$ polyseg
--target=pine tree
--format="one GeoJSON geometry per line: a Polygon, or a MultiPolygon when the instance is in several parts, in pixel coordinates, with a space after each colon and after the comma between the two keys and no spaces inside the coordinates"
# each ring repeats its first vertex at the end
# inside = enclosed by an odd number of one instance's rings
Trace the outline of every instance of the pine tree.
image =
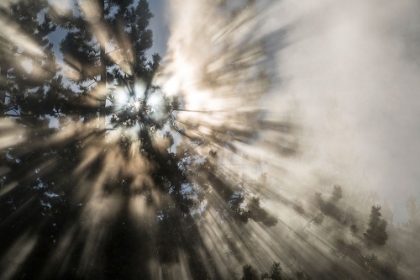
{"type": "Polygon", "coordinates": [[[381,212],[380,214],[381,207],[379,206],[372,206],[371,211],[369,224],[368,222],[368,228],[364,234],[363,234],[366,239],[369,243],[369,244],[373,244],[379,246],[384,246],[388,238],[388,235],[386,231],[387,223],[385,220],[381,219],[381,212]]]}
{"type": "Polygon", "coordinates": [[[52,49],[52,44],[47,40],[46,36],[55,30],[56,26],[51,23],[51,19],[45,14],[43,21],[39,22],[37,17],[43,9],[47,8],[48,4],[46,1],[30,1],[23,0],[13,3],[7,10],[3,8],[0,12],[2,22],[8,26],[4,32],[0,31],[0,39],[2,42],[2,49],[0,55],[0,71],[2,82],[0,86],[1,97],[2,115],[18,117],[21,116],[33,116],[38,117],[50,112],[43,105],[48,99],[45,89],[55,77],[58,69],[52,49]],[[31,64],[31,69],[27,70],[23,65],[24,62],[31,64]],[[6,95],[7,97],[7,107],[6,104],[6,95]]]}
{"type": "Polygon", "coordinates": [[[273,280],[281,280],[282,278],[282,270],[279,263],[274,262],[271,269],[270,278],[273,280]]]}
{"type": "Polygon", "coordinates": [[[341,187],[337,185],[335,185],[333,190],[331,200],[335,203],[339,201],[342,197],[343,196],[341,187]]]}
{"type": "MultiPolygon", "coordinates": [[[[285,126],[256,120],[259,111],[244,114],[236,112],[244,124],[252,120],[252,127],[212,127],[214,133],[203,139],[194,135],[196,128],[175,121],[174,111],[181,110],[179,100],[163,98],[164,118],[157,120],[151,112],[148,98],[159,89],[153,83],[153,77],[160,67],[158,54],[148,61],[145,53],[152,45],[152,33],[147,28],[151,16],[147,1],[141,0],[133,7],[134,1],[86,1],[80,7],[79,13],[59,15],[52,11],[46,12],[45,23],[34,34],[46,34],[54,29],[49,19],[66,31],[66,36],[59,46],[65,61],[73,71],[68,82],[59,75],[46,75],[44,81],[26,74],[19,78],[22,83],[15,87],[16,103],[20,112],[22,125],[32,125],[26,143],[14,147],[13,159],[21,161],[12,165],[9,183],[16,179],[19,183],[13,194],[20,199],[18,206],[28,205],[31,209],[21,207],[17,220],[21,224],[9,230],[10,241],[34,223],[42,241],[36,246],[28,259],[21,267],[21,275],[28,273],[42,279],[58,279],[65,276],[59,273],[68,273],[70,278],[84,277],[90,278],[105,274],[110,279],[139,277],[143,279],[151,278],[147,266],[151,259],[158,260],[165,265],[180,261],[179,252],[185,252],[192,277],[196,279],[221,279],[210,254],[206,249],[195,219],[204,213],[201,202],[212,191],[217,194],[207,201],[220,215],[220,219],[242,226],[250,220],[269,226],[276,226],[277,220],[261,207],[260,199],[251,195],[229,177],[217,163],[218,150],[210,150],[208,155],[200,155],[194,149],[199,141],[216,143],[216,147],[227,147],[234,151],[233,141],[248,143],[254,141],[256,129],[271,129],[281,131],[285,126]],[[115,219],[103,220],[95,224],[96,217],[85,211],[92,197],[93,185],[100,185],[102,200],[118,197],[121,202],[115,212],[115,219]],[[131,201],[139,196],[144,198],[149,209],[157,215],[156,229],[151,233],[149,225],[139,229],[130,212],[131,201]],[[117,144],[107,144],[102,134],[97,138],[98,131],[104,132],[105,116],[112,114],[111,125],[115,128],[141,126],[137,132],[138,140],[135,144],[125,134],[124,128],[117,144]],[[130,98],[121,111],[115,111],[115,95],[105,87],[113,85],[125,89],[130,98]],[[60,122],[60,130],[38,130],[49,126],[47,116],[72,119],[69,130],[65,130],[65,121],[60,122]],[[131,166],[133,150],[151,168],[148,174],[131,166]],[[54,246],[69,254],[52,259],[49,272],[39,272],[46,263],[52,252],[58,253],[54,246]],[[90,242],[95,244],[97,259],[93,258],[87,263],[80,260],[80,255],[89,250],[90,242]],[[169,126],[173,131],[164,135],[164,145],[156,145],[156,130],[164,131],[163,126],[169,126]],[[171,150],[176,132],[183,137],[183,142],[171,150]],[[139,98],[136,86],[140,81],[144,86],[143,98],[139,98]],[[90,120],[99,120],[98,129],[86,128],[90,120]],[[69,242],[61,238],[56,246],[51,239],[59,235],[68,237],[69,242]],[[113,155],[124,160],[115,165],[113,155]],[[34,87],[43,87],[42,91],[30,92],[34,87]],[[36,146],[36,142],[52,140],[46,144],[36,146]],[[106,105],[105,98],[109,98],[111,105],[106,105]],[[34,82],[25,88],[26,81],[34,82]],[[67,87],[64,83],[72,83],[72,88],[67,87]],[[29,102],[28,95],[33,100],[42,102],[29,102]],[[61,137],[68,132],[71,137],[61,137]],[[219,195],[223,201],[214,200],[219,195]],[[30,175],[22,176],[29,169],[30,175]],[[88,153],[99,150],[98,154],[88,153]],[[77,86],[78,92],[71,90],[77,86]],[[98,233],[98,227],[104,230],[98,233]]],[[[231,58],[236,68],[251,72],[248,66],[239,62],[244,59],[249,63],[248,55],[261,54],[261,44],[245,47],[231,58]]],[[[253,76],[247,80],[247,98],[255,98],[267,79],[262,75],[257,77],[253,76]]],[[[53,65],[49,72],[56,74],[57,70],[51,44],[45,44],[44,51],[51,56],[34,61],[35,65],[53,65]]],[[[212,82],[221,84],[227,71],[223,70],[211,77],[212,82]]],[[[250,183],[242,178],[241,185],[250,183]]]]}
{"type": "Polygon", "coordinates": [[[50,117],[58,117],[62,105],[65,99],[56,89],[63,86],[52,45],[47,37],[57,29],[48,15],[48,1],[38,0],[19,0],[13,2],[6,8],[2,6],[0,17],[3,27],[0,31],[0,69],[1,116],[9,119],[1,119],[2,124],[13,124],[8,130],[2,125],[1,134],[16,136],[13,145],[2,150],[2,167],[7,170],[2,179],[0,202],[0,229],[2,233],[0,244],[2,262],[0,266],[0,278],[13,276],[13,266],[16,244],[20,243],[23,232],[30,232],[30,228],[37,232],[39,245],[34,247],[35,257],[21,266],[20,271],[14,271],[16,279],[28,275],[34,276],[44,264],[50,247],[57,236],[57,213],[62,210],[56,202],[64,199],[53,191],[68,174],[61,169],[62,165],[68,164],[70,157],[59,161],[60,143],[51,144],[51,137],[57,130],[49,127],[50,117]],[[54,162],[56,170],[52,168],[54,162]],[[30,65],[28,70],[26,63],[30,65]]]}
{"type": "Polygon", "coordinates": [[[145,93],[149,92],[154,74],[159,68],[160,56],[156,54],[152,56],[152,61],[147,60],[146,51],[152,47],[152,32],[148,27],[150,18],[154,15],[150,14],[148,2],[144,0],[140,0],[135,7],[133,0],[121,1],[90,0],[82,2],[79,6],[80,15],[68,14],[64,19],[56,14],[55,19],[63,28],[67,28],[69,32],[60,44],[60,49],[67,64],[71,69],[73,80],[78,84],[80,93],[87,98],[84,102],[86,107],[90,106],[91,110],[85,110],[85,122],[99,115],[98,124],[102,132],[105,127],[105,117],[110,110],[106,108],[106,100],[114,101],[110,88],[123,87],[130,92],[130,97],[134,98],[135,82],[141,81],[146,84],[145,93]]]}
{"type": "Polygon", "coordinates": [[[241,279],[242,280],[259,280],[260,278],[258,274],[257,270],[256,270],[250,265],[244,265],[243,268],[243,272],[242,270],[243,275],[241,279]]]}

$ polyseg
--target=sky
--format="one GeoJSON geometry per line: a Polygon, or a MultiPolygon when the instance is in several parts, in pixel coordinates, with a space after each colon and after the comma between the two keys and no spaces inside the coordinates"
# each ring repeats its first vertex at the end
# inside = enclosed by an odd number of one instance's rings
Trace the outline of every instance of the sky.
{"type": "Polygon", "coordinates": [[[153,46],[149,53],[159,53],[162,57],[166,54],[167,42],[169,34],[169,30],[168,26],[169,20],[168,14],[166,10],[167,5],[165,0],[154,0],[149,2],[150,10],[154,16],[150,21],[150,27],[153,32],[153,46]]]}

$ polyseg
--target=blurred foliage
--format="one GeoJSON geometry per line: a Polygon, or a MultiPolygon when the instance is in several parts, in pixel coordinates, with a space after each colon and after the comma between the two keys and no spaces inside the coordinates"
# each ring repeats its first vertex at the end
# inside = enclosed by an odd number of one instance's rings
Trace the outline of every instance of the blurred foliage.
{"type": "MultiPolygon", "coordinates": [[[[148,27],[152,15],[146,0],[85,0],[78,3],[76,10],[62,10],[46,1],[19,0],[0,8],[0,22],[5,26],[0,32],[0,136],[2,140],[0,175],[0,279],[144,279],[184,277],[194,279],[236,279],[242,266],[242,279],[417,279],[419,255],[420,211],[413,197],[407,202],[408,222],[395,228],[382,217],[380,206],[372,206],[369,220],[348,205],[352,203],[342,187],[334,185],[329,195],[320,192],[300,194],[291,199],[279,192],[269,192],[276,188],[269,172],[251,174],[245,169],[232,170],[226,163],[234,157],[243,157],[245,162],[251,162],[253,157],[239,151],[241,145],[265,144],[280,158],[297,155],[299,146],[294,136],[296,126],[293,122],[268,119],[261,108],[250,108],[270,89],[270,77],[259,63],[265,56],[264,41],[236,44],[225,40],[203,69],[196,87],[216,92],[213,97],[240,100],[224,113],[224,123],[211,122],[218,111],[195,112],[185,107],[188,97],[183,91],[174,96],[166,95],[157,81],[165,72],[159,54],[147,55],[153,43],[153,33],[148,27]],[[294,218],[293,228],[280,218],[279,209],[294,218]],[[181,113],[200,113],[208,118],[180,118],[181,113]],[[282,266],[275,262],[267,269],[278,255],[272,252],[282,252],[282,266]],[[52,37],[63,35],[58,47],[51,44],[52,37]],[[265,133],[273,133],[277,138],[264,139],[265,133]],[[209,67],[215,63],[223,64],[220,68],[209,67]],[[277,204],[266,203],[273,197],[277,204]],[[159,98],[158,106],[151,101],[159,98]]],[[[256,12],[256,1],[248,1],[243,5],[228,12],[226,17],[230,25],[224,32],[230,36],[253,19],[256,12]]],[[[360,210],[367,215],[368,208],[360,210]]]]}

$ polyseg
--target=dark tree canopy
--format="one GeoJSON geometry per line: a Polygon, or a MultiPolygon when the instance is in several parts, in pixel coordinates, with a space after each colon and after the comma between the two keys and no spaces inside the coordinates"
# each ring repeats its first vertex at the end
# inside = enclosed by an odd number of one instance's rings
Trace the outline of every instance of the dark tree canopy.
{"type": "Polygon", "coordinates": [[[303,173],[293,180],[282,161],[298,165],[300,151],[297,120],[270,114],[260,104],[271,100],[273,87],[270,51],[270,36],[253,38],[259,27],[254,21],[262,7],[254,0],[233,5],[230,1],[202,2],[213,19],[184,27],[191,40],[180,37],[161,61],[161,54],[151,54],[154,35],[149,25],[153,16],[147,0],[76,0],[75,10],[63,10],[46,0],[17,0],[0,6],[0,114],[0,279],[240,279],[244,280],[329,279],[405,279],[404,271],[418,272],[415,261],[419,247],[416,241],[420,231],[419,210],[413,197],[407,202],[410,220],[397,228],[382,217],[381,208],[370,201],[355,209],[352,193],[344,183],[339,185],[316,183],[304,189],[287,189],[287,183],[299,185],[308,175],[303,173]],[[189,80],[180,82],[174,94],[165,89],[179,73],[194,76],[189,80]],[[204,105],[200,110],[192,105],[200,100],[204,105]],[[407,242],[396,239],[400,233],[407,242]],[[180,66],[179,61],[189,60],[180,66]]]}
{"type": "Polygon", "coordinates": [[[368,228],[364,234],[365,238],[371,243],[375,245],[381,246],[385,245],[386,242],[388,238],[388,235],[386,231],[387,223],[385,220],[381,219],[381,212],[380,214],[381,207],[379,206],[372,206],[368,228]]]}

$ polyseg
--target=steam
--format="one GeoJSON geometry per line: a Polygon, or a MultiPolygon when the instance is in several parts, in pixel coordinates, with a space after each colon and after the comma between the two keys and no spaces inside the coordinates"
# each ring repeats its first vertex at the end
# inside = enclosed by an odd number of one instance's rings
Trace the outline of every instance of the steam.
{"type": "MultiPolygon", "coordinates": [[[[251,264],[261,271],[268,271],[273,261],[280,261],[286,274],[301,271],[301,266],[316,279],[337,279],[341,272],[359,278],[369,259],[361,254],[372,252],[359,244],[362,238],[357,231],[366,229],[370,207],[385,198],[397,213],[397,222],[404,215],[399,212],[410,194],[415,193],[418,170],[417,160],[420,149],[416,127],[420,103],[418,95],[420,67],[419,3],[413,0],[404,0],[397,4],[390,0],[350,1],[315,0],[301,1],[218,1],[168,0],[171,29],[163,73],[157,71],[152,84],[159,84],[145,103],[146,86],[139,82],[134,85],[134,94],[119,88],[112,93],[117,111],[126,111],[120,126],[110,132],[98,133],[96,120],[68,122],[41,142],[36,130],[20,129],[8,119],[0,120],[0,148],[5,149],[5,157],[28,155],[34,150],[44,157],[35,158],[17,172],[1,165],[0,173],[7,182],[0,190],[0,198],[30,183],[33,191],[42,188],[43,178],[69,169],[69,177],[57,178],[46,196],[58,199],[38,202],[48,211],[69,207],[60,197],[70,196],[73,219],[65,219],[43,269],[44,275],[49,276],[48,266],[57,267],[59,273],[65,273],[76,260],[78,277],[87,277],[105,269],[105,250],[125,254],[115,268],[127,260],[132,272],[158,279],[193,279],[199,274],[215,279],[233,279],[244,264],[251,264]],[[64,152],[67,163],[57,154],[44,152],[51,146],[64,152]],[[149,128],[144,120],[146,115],[160,124],[149,128]],[[5,176],[16,176],[16,182],[5,176]],[[153,156],[144,150],[153,149],[153,156]]],[[[39,247],[46,222],[36,226],[33,234],[26,227],[1,259],[2,278],[9,279],[17,275],[18,269],[39,247]]],[[[102,47],[117,50],[120,45],[131,48],[127,37],[110,44],[103,25],[98,24],[98,1],[82,2],[81,9],[102,47]]],[[[126,64],[134,59],[116,51],[109,57],[129,79],[130,72],[126,64]]],[[[31,50],[33,58],[42,55],[30,40],[21,36],[10,39],[31,50]]],[[[15,212],[20,215],[36,204],[37,195],[27,195],[25,204],[15,212]]],[[[92,109],[107,90],[105,85],[92,90],[92,109]]],[[[412,198],[408,204],[414,225],[418,211],[412,198]]],[[[391,262],[393,258],[379,249],[374,253],[391,262]]],[[[4,32],[9,35],[21,29],[13,25],[4,32]]],[[[384,207],[383,216],[391,222],[391,212],[384,207]]],[[[397,242],[402,247],[410,243],[403,238],[397,242]]],[[[395,241],[395,233],[388,227],[391,238],[395,241]]],[[[11,214],[8,223],[17,218],[11,214]]],[[[77,66],[81,61],[69,61],[77,66]]]]}
{"type": "Polygon", "coordinates": [[[282,28],[286,28],[285,48],[275,50],[279,79],[285,80],[283,86],[275,88],[278,92],[294,94],[301,107],[304,126],[308,142],[307,152],[313,153],[313,159],[321,166],[326,166],[329,173],[336,173],[340,182],[350,188],[368,188],[377,192],[388,201],[401,219],[404,203],[411,194],[419,195],[417,183],[419,146],[417,127],[420,101],[417,91],[420,85],[419,75],[420,17],[418,13],[419,2],[407,0],[397,4],[393,1],[310,1],[300,2],[286,0],[276,5],[271,5],[264,16],[266,20],[262,30],[270,34],[282,28]]]}
{"type": "MultiPolygon", "coordinates": [[[[420,101],[416,90],[420,87],[419,73],[419,57],[420,35],[418,28],[420,21],[418,1],[407,0],[397,4],[393,1],[286,1],[275,3],[260,1],[261,12],[254,19],[258,29],[247,28],[249,39],[263,38],[267,45],[267,55],[272,61],[264,64],[271,74],[271,81],[275,83],[264,106],[267,111],[278,116],[278,110],[295,102],[297,113],[294,117],[300,121],[303,133],[300,137],[302,157],[306,163],[306,171],[294,170],[300,175],[305,175],[308,184],[314,183],[309,175],[313,175],[324,184],[339,183],[351,190],[367,189],[375,192],[388,201],[400,220],[405,218],[403,205],[411,194],[418,195],[418,154],[420,150],[417,123],[420,101]]],[[[175,29],[174,33],[185,34],[182,29],[175,29]]]]}
{"type": "MultiPolygon", "coordinates": [[[[420,87],[418,53],[420,49],[418,2],[406,0],[403,4],[390,1],[285,1],[280,2],[260,1],[255,8],[259,11],[247,10],[251,20],[237,26],[218,14],[233,3],[229,2],[220,9],[219,3],[188,1],[171,1],[171,33],[168,45],[166,92],[172,94],[182,93],[186,108],[192,110],[214,111],[224,108],[238,112],[238,104],[247,108],[264,111],[264,121],[293,122],[294,131],[286,136],[261,130],[258,140],[250,144],[235,143],[236,153],[225,152],[219,159],[221,164],[236,175],[249,174],[251,178],[256,178],[256,174],[267,173],[267,183],[264,190],[260,190],[264,205],[279,218],[279,226],[271,230],[261,229],[259,225],[250,222],[249,232],[258,232],[266,238],[247,248],[241,248],[242,257],[235,260],[224,258],[217,247],[225,232],[243,237],[243,232],[231,225],[217,225],[217,214],[210,211],[206,220],[210,223],[201,228],[208,247],[216,247],[213,255],[222,269],[226,263],[252,261],[254,251],[263,248],[258,266],[264,267],[264,261],[276,259],[290,260],[298,247],[307,254],[299,260],[311,269],[314,263],[327,269],[332,259],[328,254],[335,246],[325,239],[321,230],[314,230],[308,238],[322,240],[322,245],[307,244],[295,239],[292,247],[287,241],[290,237],[285,231],[301,236],[300,229],[306,224],[280,200],[285,199],[296,209],[309,207],[307,194],[327,190],[334,184],[341,184],[348,198],[357,199],[344,201],[344,207],[351,207],[350,202],[359,207],[355,215],[365,220],[372,204],[382,204],[385,198],[396,213],[397,221],[404,220],[403,205],[411,193],[418,195],[417,180],[418,169],[419,137],[416,127],[419,112],[420,100],[416,91],[420,87]],[[211,64],[212,59],[223,57],[219,52],[223,45],[239,46],[245,42],[264,42],[265,58],[248,57],[255,65],[264,68],[271,84],[268,93],[257,100],[247,103],[231,83],[219,88],[215,86],[201,87],[202,73],[211,73],[212,69],[221,70],[229,61],[221,59],[211,64]],[[274,151],[277,143],[283,150],[291,144],[296,151],[291,157],[274,151]],[[268,244],[281,244],[280,251],[268,244]]],[[[180,113],[179,118],[202,126],[207,122],[214,126],[232,125],[234,118],[227,118],[221,113],[213,113],[209,119],[204,115],[180,113]]],[[[226,48],[225,57],[234,56],[235,49],[226,48]]],[[[334,229],[334,224],[325,227],[334,229]]]]}

